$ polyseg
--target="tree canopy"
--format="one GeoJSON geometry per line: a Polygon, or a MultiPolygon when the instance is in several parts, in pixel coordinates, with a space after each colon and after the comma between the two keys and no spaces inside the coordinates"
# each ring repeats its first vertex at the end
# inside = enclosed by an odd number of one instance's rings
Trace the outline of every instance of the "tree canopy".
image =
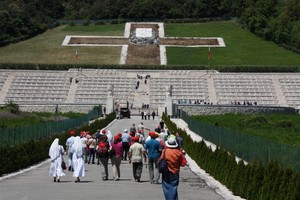
{"type": "Polygon", "coordinates": [[[158,20],[188,18],[192,18],[197,19],[202,18],[226,16],[237,18],[243,27],[267,40],[271,40],[281,45],[289,48],[298,52],[300,48],[300,0],[266,0],[262,1],[256,0],[188,0],[134,0],[130,1],[116,0],[84,0],[80,1],[74,0],[2,0],[0,3],[0,45],[4,45],[9,43],[18,41],[35,35],[53,27],[56,21],[60,19],[73,20],[90,20],[113,19],[134,19],[141,22],[145,19],[154,19],[158,20]]]}

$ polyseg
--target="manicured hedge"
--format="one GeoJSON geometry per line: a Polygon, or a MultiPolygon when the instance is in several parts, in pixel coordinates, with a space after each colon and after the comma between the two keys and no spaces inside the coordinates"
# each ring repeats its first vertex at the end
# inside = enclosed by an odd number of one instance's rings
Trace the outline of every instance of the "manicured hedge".
{"type": "Polygon", "coordinates": [[[81,64],[39,64],[19,63],[21,64],[13,63],[0,63],[0,69],[4,69],[37,70],[68,70],[71,68],[75,68],[82,69],[86,68],[91,69],[128,69],[151,70],[210,70],[214,69],[220,72],[284,72],[282,73],[291,72],[298,72],[298,67],[294,66],[231,66],[225,65],[221,66],[211,66],[209,67],[205,65],[146,65],[103,65],[81,64]]]}
{"type": "Polygon", "coordinates": [[[229,153],[220,146],[214,153],[210,148],[209,149],[203,141],[199,142],[194,142],[187,134],[184,130],[178,129],[174,123],[169,118],[164,115],[163,118],[166,125],[171,132],[179,132],[184,141],[184,149],[195,161],[199,166],[212,176],[223,184],[236,195],[240,196],[249,200],[257,200],[259,199],[264,200],[268,199],[277,200],[300,200],[300,171],[296,172],[288,168],[284,168],[275,161],[272,161],[266,165],[259,162],[245,165],[243,161],[237,163],[234,155],[229,153]]]}
{"type": "MultiPolygon", "coordinates": [[[[48,158],[49,156],[48,154],[50,146],[55,138],[59,138],[61,145],[65,145],[66,141],[69,136],[69,130],[61,134],[53,136],[53,137],[41,140],[31,140],[28,142],[20,145],[10,146],[0,146],[0,177],[1,175],[17,171],[21,169],[27,168],[27,167],[42,161],[48,158]]],[[[97,120],[91,124],[82,126],[74,129],[76,135],[79,135],[80,131],[83,130],[87,131],[88,129],[92,133],[96,132],[97,128],[102,128],[108,125],[111,121],[115,119],[115,113],[110,113],[112,114],[107,115],[105,119],[97,120]]]]}

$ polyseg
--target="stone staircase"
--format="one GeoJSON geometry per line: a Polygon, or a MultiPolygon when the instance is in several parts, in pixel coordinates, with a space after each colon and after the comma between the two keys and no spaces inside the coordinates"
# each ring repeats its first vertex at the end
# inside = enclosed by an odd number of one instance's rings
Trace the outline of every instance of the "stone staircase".
{"type": "Polygon", "coordinates": [[[279,80],[277,79],[279,79],[277,75],[276,77],[274,76],[273,75],[272,80],[275,91],[278,102],[279,105],[283,106],[287,106],[287,102],[285,98],[284,94],[281,87],[280,86],[279,80]]]}
{"type": "Polygon", "coordinates": [[[11,87],[11,84],[14,78],[14,74],[12,73],[10,73],[7,78],[4,84],[0,93],[0,103],[3,104],[6,96],[8,92],[10,87],[11,87]]]}
{"type": "Polygon", "coordinates": [[[145,104],[149,104],[150,102],[150,96],[149,98],[150,89],[149,85],[151,80],[149,79],[147,79],[147,84],[144,83],[145,79],[138,79],[136,80],[140,82],[139,87],[134,93],[134,98],[133,107],[136,108],[142,108],[142,105],[145,104]]]}
{"type": "Polygon", "coordinates": [[[213,104],[217,104],[217,100],[215,88],[214,83],[213,77],[210,74],[207,78],[207,82],[208,86],[207,84],[208,91],[209,101],[213,103],[213,104]]]}
{"type": "Polygon", "coordinates": [[[75,83],[75,81],[77,77],[73,77],[72,80],[68,94],[67,98],[66,99],[66,103],[73,103],[75,96],[75,94],[77,89],[77,85],[79,84],[75,83]]]}

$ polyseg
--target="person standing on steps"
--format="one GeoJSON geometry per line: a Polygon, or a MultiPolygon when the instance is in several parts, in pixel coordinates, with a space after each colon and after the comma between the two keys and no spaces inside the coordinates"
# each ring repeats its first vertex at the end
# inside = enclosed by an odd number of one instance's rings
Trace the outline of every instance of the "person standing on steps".
{"type": "Polygon", "coordinates": [[[49,154],[51,161],[49,176],[51,176],[55,179],[52,181],[57,182],[55,181],[60,182],[60,177],[65,175],[61,166],[63,159],[63,155],[65,152],[63,146],[59,144],[59,140],[60,139],[56,138],[51,145],[49,150],[49,154]]]}
{"type": "Polygon", "coordinates": [[[141,111],[141,117],[143,121],[144,118],[144,111],[141,111]]]}
{"type": "Polygon", "coordinates": [[[152,114],[153,121],[155,119],[155,115],[156,115],[155,111],[153,111],[152,114]]]}
{"type": "Polygon", "coordinates": [[[103,107],[103,111],[105,117],[106,115],[106,107],[103,107]]]}

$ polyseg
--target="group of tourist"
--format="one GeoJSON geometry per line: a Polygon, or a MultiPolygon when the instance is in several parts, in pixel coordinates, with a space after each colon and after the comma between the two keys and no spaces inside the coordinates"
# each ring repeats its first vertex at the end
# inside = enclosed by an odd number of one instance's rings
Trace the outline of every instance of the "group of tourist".
{"type": "Polygon", "coordinates": [[[193,99],[177,99],[179,100],[174,100],[174,103],[179,104],[191,104],[206,105],[213,105],[213,103],[212,102],[198,99],[199,100],[193,99]]]}
{"type": "Polygon", "coordinates": [[[145,128],[142,121],[137,127],[133,123],[129,130],[125,129],[122,133],[117,133],[114,137],[110,130],[98,130],[93,135],[88,131],[81,131],[79,136],[75,136],[75,132],[71,129],[70,136],[66,142],[66,152],[60,143],[58,137],[54,140],[49,149],[49,154],[51,161],[49,176],[53,177],[53,182],[60,182],[60,177],[66,176],[62,167],[63,157],[64,153],[68,155],[68,170],[73,172],[73,176],[76,183],[80,182],[80,178],[85,176],[85,163],[94,164],[96,158],[98,166],[100,164],[102,180],[104,181],[108,180],[108,167],[109,159],[111,160],[113,180],[118,181],[121,175],[120,167],[122,159],[129,162],[132,166],[134,181],[140,182],[143,169],[143,163],[148,162],[149,175],[151,184],[157,184],[160,180],[160,173],[158,169],[158,161],[164,156],[167,160],[169,170],[166,172],[162,172],[162,186],[166,199],[177,199],[177,189],[179,182],[179,168],[187,163],[183,153],[183,141],[179,134],[170,134],[167,129],[164,129],[164,124],[162,120],[154,131],[148,132],[148,137],[145,137],[145,128]]]}
{"type": "Polygon", "coordinates": [[[149,121],[150,119],[151,115],[153,120],[154,120],[156,115],[155,111],[152,111],[152,113],[149,109],[148,111],[144,110],[146,111],[141,111],[141,114],[140,112],[142,120],[147,120],[147,116],[149,121]]]}
{"type": "Polygon", "coordinates": [[[251,106],[257,106],[258,104],[258,102],[256,101],[238,101],[234,100],[236,101],[231,101],[231,105],[236,105],[251,106]]]}

